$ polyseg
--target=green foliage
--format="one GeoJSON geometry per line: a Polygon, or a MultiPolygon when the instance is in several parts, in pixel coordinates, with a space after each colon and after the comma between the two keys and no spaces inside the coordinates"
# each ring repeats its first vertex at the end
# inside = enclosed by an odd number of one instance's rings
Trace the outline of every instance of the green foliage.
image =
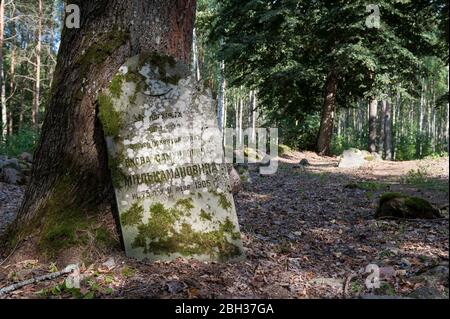
{"type": "Polygon", "coordinates": [[[25,128],[12,135],[7,137],[5,141],[0,142],[0,154],[1,154],[13,157],[17,156],[24,152],[29,152],[27,153],[33,154],[35,149],[37,140],[38,138],[38,134],[36,130],[31,128],[25,128]]]}

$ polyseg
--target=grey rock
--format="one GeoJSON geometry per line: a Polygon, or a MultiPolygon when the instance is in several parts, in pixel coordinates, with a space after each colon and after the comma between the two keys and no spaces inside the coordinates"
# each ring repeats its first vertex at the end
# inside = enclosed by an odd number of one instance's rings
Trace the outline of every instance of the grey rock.
{"type": "Polygon", "coordinates": [[[358,149],[349,149],[344,151],[338,166],[341,168],[357,168],[361,167],[370,162],[374,161],[378,161],[382,160],[379,154],[375,153],[371,153],[367,151],[362,151],[358,149]]]}
{"type": "Polygon", "coordinates": [[[448,297],[435,288],[433,287],[429,287],[425,286],[417,289],[410,294],[409,297],[417,299],[447,299],[448,297]]]}
{"type": "Polygon", "coordinates": [[[29,163],[31,163],[33,161],[33,157],[30,153],[26,152],[22,152],[24,153],[20,154],[18,158],[21,160],[25,161],[29,163]]]}
{"type": "Polygon", "coordinates": [[[1,161],[0,162],[0,169],[5,168],[12,168],[19,171],[21,170],[20,162],[16,159],[14,158],[12,159],[8,159],[1,161]]]}
{"type": "Polygon", "coordinates": [[[235,194],[239,192],[241,190],[242,186],[240,175],[234,167],[232,167],[229,171],[229,175],[231,190],[232,193],[235,194]]]}
{"type": "Polygon", "coordinates": [[[12,168],[2,168],[0,172],[0,182],[3,182],[9,184],[17,185],[22,179],[22,178],[20,174],[16,169],[12,168]]]}
{"type": "Polygon", "coordinates": [[[185,288],[186,290],[186,284],[182,282],[178,281],[170,281],[166,283],[167,290],[172,294],[176,294],[182,292],[185,288]]]}

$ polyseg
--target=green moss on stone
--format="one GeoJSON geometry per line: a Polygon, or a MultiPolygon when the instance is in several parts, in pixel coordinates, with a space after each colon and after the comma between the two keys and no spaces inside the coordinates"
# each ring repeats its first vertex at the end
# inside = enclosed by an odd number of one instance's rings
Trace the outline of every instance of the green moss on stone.
{"type": "Polygon", "coordinates": [[[405,205],[412,210],[419,211],[419,212],[436,210],[435,209],[428,201],[427,201],[423,199],[415,197],[407,197],[405,200],[405,205]]]}
{"type": "Polygon", "coordinates": [[[206,212],[205,210],[201,209],[200,218],[201,220],[208,221],[212,221],[213,217],[211,213],[206,212]]]}
{"type": "Polygon", "coordinates": [[[393,199],[398,198],[404,198],[408,196],[400,193],[392,192],[387,192],[389,193],[384,193],[380,198],[380,199],[379,203],[381,207],[384,203],[385,203],[393,199]]]}
{"type": "Polygon", "coordinates": [[[177,201],[176,204],[176,208],[180,208],[184,210],[185,213],[190,213],[194,206],[192,198],[185,198],[187,199],[182,199],[177,201]]]}
{"type": "Polygon", "coordinates": [[[130,209],[122,214],[121,217],[121,222],[124,227],[131,226],[136,226],[141,223],[144,216],[144,211],[143,206],[137,203],[134,203],[130,209]]]}
{"type": "Polygon", "coordinates": [[[218,199],[220,207],[224,209],[225,210],[229,210],[232,206],[232,204],[228,199],[226,195],[227,194],[216,192],[218,191],[211,191],[209,192],[219,198],[218,199]]]}
{"type": "Polygon", "coordinates": [[[219,229],[208,232],[198,232],[193,230],[191,225],[182,222],[180,229],[176,229],[175,225],[184,213],[175,208],[171,209],[165,208],[163,204],[157,203],[150,208],[151,216],[146,224],[141,223],[138,227],[138,234],[132,245],[133,248],[143,248],[145,254],[150,252],[156,255],[177,254],[188,257],[195,255],[209,255],[224,260],[239,256],[241,252],[240,248],[229,240],[237,240],[241,235],[236,231],[234,226],[229,219],[219,225],[219,229]]]}
{"type": "Polygon", "coordinates": [[[101,94],[99,97],[99,117],[102,123],[105,135],[112,137],[117,137],[119,134],[122,127],[122,118],[121,114],[114,109],[113,102],[110,96],[106,94],[101,94]]]}

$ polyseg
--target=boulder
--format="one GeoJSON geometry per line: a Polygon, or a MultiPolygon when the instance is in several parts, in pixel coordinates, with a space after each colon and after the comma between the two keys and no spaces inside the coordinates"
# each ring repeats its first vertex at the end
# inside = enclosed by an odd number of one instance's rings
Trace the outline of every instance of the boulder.
{"type": "Polygon", "coordinates": [[[307,159],[302,159],[299,163],[298,165],[304,167],[306,167],[311,166],[311,165],[307,159]]]}
{"type": "Polygon", "coordinates": [[[398,193],[386,193],[381,196],[377,210],[375,214],[375,218],[391,218],[414,219],[433,219],[442,217],[439,210],[426,200],[398,193]]]}
{"type": "Polygon", "coordinates": [[[229,176],[231,191],[234,194],[238,193],[241,189],[242,187],[240,175],[234,167],[231,167],[229,170],[229,176]]]}
{"type": "Polygon", "coordinates": [[[11,168],[20,171],[21,169],[20,163],[18,159],[13,158],[11,159],[0,160],[0,169],[7,168],[11,168]]]}
{"type": "Polygon", "coordinates": [[[33,161],[33,157],[30,153],[26,152],[22,152],[24,153],[20,154],[18,158],[23,161],[30,163],[33,161]]]}
{"type": "Polygon", "coordinates": [[[358,168],[368,163],[369,162],[382,160],[381,156],[376,153],[371,153],[367,151],[362,151],[358,149],[353,148],[348,150],[344,151],[339,163],[339,168],[358,168]]]}
{"type": "Polygon", "coordinates": [[[22,181],[22,177],[20,173],[16,169],[12,168],[2,168],[0,171],[0,182],[4,182],[4,183],[16,185],[20,183],[22,181]]]}

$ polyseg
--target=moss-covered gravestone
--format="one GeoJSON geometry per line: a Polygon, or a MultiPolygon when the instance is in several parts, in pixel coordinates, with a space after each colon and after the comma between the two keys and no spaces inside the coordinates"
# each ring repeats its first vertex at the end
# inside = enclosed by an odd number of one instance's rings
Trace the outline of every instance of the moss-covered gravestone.
{"type": "Polygon", "coordinates": [[[105,133],[109,154],[109,160],[127,255],[138,259],[161,260],[171,260],[180,257],[209,261],[222,261],[243,258],[243,251],[233,198],[229,190],[227,169],[224,163],[221,138],[215,122],[212,100],[209,94],[200,84],[193,80],[187,67],[168,57],[152,54],[146,56],[140,55],[129,59],[113,79],[109,87],[99,98],[101,119],[105,133]]]}

